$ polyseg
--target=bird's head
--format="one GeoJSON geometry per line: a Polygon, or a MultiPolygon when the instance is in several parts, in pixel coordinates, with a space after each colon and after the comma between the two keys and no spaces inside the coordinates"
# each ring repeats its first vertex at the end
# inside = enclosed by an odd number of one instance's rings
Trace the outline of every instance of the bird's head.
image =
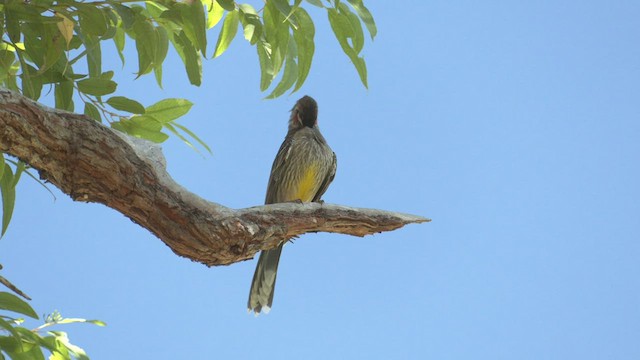
{"type": "Polygon", "coordinates": [[[304,96],[296,102],[294,106],[291,111],[291,115],[289,123],[289,129],[297,129],[305,127],[312,127],[316,126],[317,122],[317,118],[318,110],[317,104],[315,100],[309,96],[304,96]]]}

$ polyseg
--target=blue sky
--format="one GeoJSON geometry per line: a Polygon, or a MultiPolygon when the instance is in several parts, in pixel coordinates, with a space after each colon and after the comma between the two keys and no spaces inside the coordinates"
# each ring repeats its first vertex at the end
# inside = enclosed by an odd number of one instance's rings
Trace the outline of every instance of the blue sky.
{"type": "Polygon", "coordinates": [[[1,240],[3,274],[34,298],[32,305],[43,314],[58,309],[66,316],[102,319],[108,327],[73,325],[63,328],[95,359],[305,358],[564,359],[636,359],[640,357],[640,161],[640,22],[640,3],[635,1],[585,2],[367,1],[380,29],[376,39],[365,46],[370,88],[366,91],[330,32],[325,15],[315,11],[317,48],[311,74],[301,92],[269,101],[258,91],[259,71],[254,51],[239,38],[221,58],[205,62],[205,80],[200,88],[190,87],[175,55],[165,65],[165,90],[156,90],[152,77],[132,81],[136,60],[131,56],[121,76],[120,94],[136,98],[148,105],[164,97],[186,97],[196,104],[182,122],[209,143],[214,155],[200,156],[174,138],[163,144],[170,174],[186,188],[207,199],[235,208],[262,204],[272,161],[286,131],[289,108],[305,93],[317,98],[321,130],[338,156],[338,175],[324,197],[326,202],[414,213],[432,218],[433,222],[360,239],[336,234],[307,234],[284,249],[272,313],[255,318],[245,308],[255,260],[213,269],[176,256],[164,244],[120,214],[102,205],[75,203],[55,189],[57,200],[28,178],[20,183],[14,218],[6,237],[1,240]]]}

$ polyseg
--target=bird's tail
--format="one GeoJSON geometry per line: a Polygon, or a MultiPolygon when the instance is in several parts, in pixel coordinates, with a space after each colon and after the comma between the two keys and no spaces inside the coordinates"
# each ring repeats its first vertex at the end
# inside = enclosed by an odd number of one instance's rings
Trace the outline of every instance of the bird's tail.
{"type": "Polygon", "coordinates": [[[253,311],[257,315],[263,310],[268,313],[272,305],[274,294],[278,266],[280,257],[284,244],[282,244],[274,249],[261,252],[252,281],[248,302],[248,308],[249,312],[253,311]]]}

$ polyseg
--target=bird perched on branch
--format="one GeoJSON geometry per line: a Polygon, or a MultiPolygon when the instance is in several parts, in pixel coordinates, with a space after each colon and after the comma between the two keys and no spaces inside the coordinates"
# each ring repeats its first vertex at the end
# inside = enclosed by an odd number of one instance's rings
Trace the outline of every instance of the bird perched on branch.
{"type": "MultiPolygon", "coordinates": [[[[287,134],[279,150],[273,163],[267,190],[265,204],[297,201],[308,202],[318,202],[334,178],[336,172],[337,164],[335,153],[331,149],[322,135],[317,125],[318,106],[315,100],[307,95],[297,101],[291,112],[287,134]]],[[[284,241],[277,248],[261,252],[252,281],[248,303],[248,310],[258,314],[262,311],[269,312],[273,301],[277,271],[279,260],[284,245],[284,241]]]]}

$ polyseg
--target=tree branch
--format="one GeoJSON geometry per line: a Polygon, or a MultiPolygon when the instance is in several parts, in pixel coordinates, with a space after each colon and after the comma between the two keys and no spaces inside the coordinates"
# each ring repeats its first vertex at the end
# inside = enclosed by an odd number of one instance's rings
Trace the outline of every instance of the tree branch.
{"type": "Polygon", "coordinates": [[[122,134],[83,116],[49,108],[16,93],[2,89],[0,93],[0,150],[16,157],[38,170],[41,178],[53,184],[76,201],[98,202],[117,210],[158,237],[177,254],[208,265],[226,265],[253,257],[258,250],[276,247],[283,240],[309,232],[332,232],[359,236],[397,229],[407,224],[431,221],[423,217],[372,209],[364,209],[326,204],[276,204],[236,210],[202,199],[175,183],[167,173],[165,160],[158,145],[122,134]]]}

